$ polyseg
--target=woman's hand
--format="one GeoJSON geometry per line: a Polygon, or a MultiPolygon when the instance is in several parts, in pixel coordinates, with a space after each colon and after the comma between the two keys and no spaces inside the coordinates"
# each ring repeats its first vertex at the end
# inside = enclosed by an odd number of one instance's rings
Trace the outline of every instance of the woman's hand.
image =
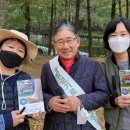
{"type": "Polygon", "coordinates": [[[45,114],[46,113],[40,112],[36,113],[35,113],[28,115],[30,116],[34,119],[38,120],[43,119],[43,118],[45,114]]]}
{"type": "Polygon", "coordinates": [[[17,126],[18,125],[24,121],[24,117],[26,117],[24,115],[20,115],[20,111],[18,110],[13,111],[11,112],[13,121],[13,127],[17,126]]]}
{"type": "Polygon", "coordinates": [[[126,107],[130,106],[130,96],[120,96],[116,98],[115,97],[115,101],[116,105],[117,105],[121,108],[128,108],[126,107]]]}

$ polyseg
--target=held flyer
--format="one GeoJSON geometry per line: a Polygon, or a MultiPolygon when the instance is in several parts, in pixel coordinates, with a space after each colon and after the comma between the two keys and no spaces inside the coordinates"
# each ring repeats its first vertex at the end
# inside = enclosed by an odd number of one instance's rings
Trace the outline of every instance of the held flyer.
{"type": "Polygon", "coordinates": [[[120,80],[121,94],[122,95],[130,95],[130,70],[120,70],[119,72],[120,80]]]}
{"type": "Polygon", "coordinates": [[[21,80],[17,81],[18,96],[19,106],[19,110],[21,110],[24,106],[25,108],[25,109],[22,114],[25,115],[39,112],[39,111],[43,112],[45,111],[43,97],[41,85],[41,80],[39,79],[31,79],[27,80],[21,80]]]}

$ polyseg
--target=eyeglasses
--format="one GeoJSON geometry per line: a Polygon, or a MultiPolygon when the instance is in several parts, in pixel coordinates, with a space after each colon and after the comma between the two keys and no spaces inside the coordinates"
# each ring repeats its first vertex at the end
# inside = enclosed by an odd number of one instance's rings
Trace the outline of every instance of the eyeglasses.
{"type": "Polygon", "coordinates": [[[79,36],[74,37],[76,38],[71,38],[71,37],[64,39],[66,40],[60,39],[56,41],[52,41],[56,43],[56,45],[63,46],[65,42],[70,45],[71,45],[75,42],[72,42],[79,36]]]}

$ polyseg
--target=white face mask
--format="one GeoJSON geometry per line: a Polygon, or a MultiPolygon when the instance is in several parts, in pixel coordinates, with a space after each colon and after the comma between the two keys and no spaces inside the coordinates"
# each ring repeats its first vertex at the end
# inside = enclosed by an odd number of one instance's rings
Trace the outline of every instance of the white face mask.
{"type": "Polygon", "coordinates": [[[129,48],[130,44],[130,38],[126,37],[115,37],[111,38],[108,40],[109,44],[110,47],[113,52],[120,53],[124,52],[129,48]]]}

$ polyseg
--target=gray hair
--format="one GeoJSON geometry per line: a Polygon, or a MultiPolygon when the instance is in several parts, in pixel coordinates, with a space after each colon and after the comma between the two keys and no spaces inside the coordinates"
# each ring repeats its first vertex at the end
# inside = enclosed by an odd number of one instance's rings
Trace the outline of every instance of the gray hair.
{"type": "Polygon", "coordinates": [[[56,33],[60,31],[60,30],[67,29],[71,31],[76,35],[78,35],[77,32],[75,25],[69,22],[65,23],[61,23],[59,24],[54,28],[52,37],[55,38],[53,37],[57,34],[56,33]]]}

